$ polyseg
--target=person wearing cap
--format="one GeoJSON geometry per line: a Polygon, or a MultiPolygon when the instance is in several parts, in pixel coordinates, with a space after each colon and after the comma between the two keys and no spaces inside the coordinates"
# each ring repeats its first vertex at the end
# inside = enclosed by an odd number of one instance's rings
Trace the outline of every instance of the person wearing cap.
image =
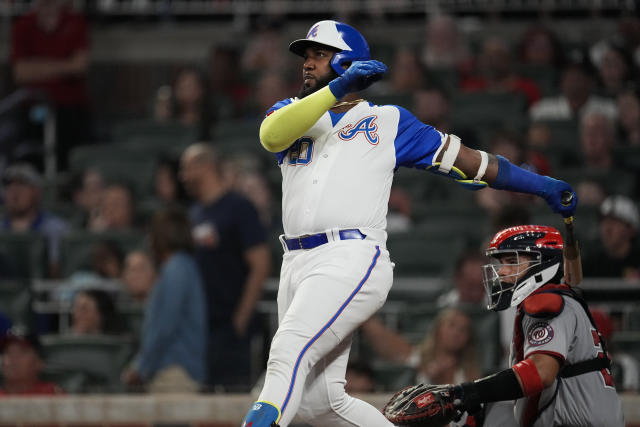
{"type": "Polygon", "coordinates": [[[584,257],[583,267],[585,276],[592,277],[599,277],[620,278],[632,280],[640,280],[640,247],[636,238],[640,220],[638,209],[632,199],[622,195],[613,195],[604,200],[600,207],[599,240],[594,246],[596,250],[584,257]]]}
{"type": "Polygon", "coordinates": [[[41,207],[43,181],[36,170],[28,163],[18,163],[8,167],[4,172],[3,179],[4,191],[3,195],[5,212],[0,221],[0,230],[9,232],[22,233],[34,232],[43,234],[47,238],[49,267],[49,275],[56,276],[58,267],[59,255],[59,240],[68,229],[67,223],[54,215],[47,212],[41,207]]]}
{"type": "Polygon", "coordinates": [[[530,120],[535,121],[557,121],[577,119],[590,112],[599,112],[615,120],[618,115],[615,101],[593,94],[594,82],[592,67],[584,57],[577,53],[563,69],[560,79],[560,89],[561,93],[557,96],[545,97],[533,104],[529,110],[530,120]]]}
{"type": "Polygon", "coordinates": [[[43,349],[36,334],[23,334],[10,329],[0,341],[0,348],[2,352],[2,367],[3,383],[0,389],[0,396],[17,395],[55,395],[64,394],[63,390],[54,383],[40,380],[40,374],[44,366],[44,358],[43,349]]]}

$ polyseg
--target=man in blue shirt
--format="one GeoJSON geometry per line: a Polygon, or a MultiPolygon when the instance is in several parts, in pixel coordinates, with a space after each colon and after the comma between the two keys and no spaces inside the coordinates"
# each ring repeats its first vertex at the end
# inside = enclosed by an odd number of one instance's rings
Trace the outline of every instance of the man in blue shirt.
{"type": "Polygon", "coordinates": [[[255,321],[255,307],[261,295],[262,289],[269,272],[270,260],[265,231],[255,207],[243,196],[231,190],[222,175],[220,160],[210,145],[199,143],[187,148],[181,157],[181,176],[187,191],[196,201],[190,212],[195,246],[195,257],[203,278],[209,313],[209,348],[208,365],[210,386],[221,386],[228,391],[248,391],[253,381],[250,362],[251,348],[251,338],[260,332],[255,321]]]}

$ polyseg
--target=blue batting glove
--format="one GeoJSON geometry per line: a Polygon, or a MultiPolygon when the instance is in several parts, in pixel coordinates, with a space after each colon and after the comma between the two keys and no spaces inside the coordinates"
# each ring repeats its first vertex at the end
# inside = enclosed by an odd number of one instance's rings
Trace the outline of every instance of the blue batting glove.
{"type": "Polygon", "coordinates": [[[566,218],[574,215],[577,207],[577,195],[570,185],[563,181],[547,177],[547,181],[544,189],[540,195],[544,199],[554,212],[560,214],[566,218]],[[563,193],[568,192],[572,194],[571,202],[566,205],[563,204],[563,193]]]}
{"type": "Polygon", "coordinates": [[[380,80],[387,70],[386,65],[379,61],[375,60],[367,61],[354,61],[348,69],[339,77],[331,81],[329,85],[331,91],[337,99],[340,99],[348,93],[362,90],[366,88],[376,81],[380,80]]]}

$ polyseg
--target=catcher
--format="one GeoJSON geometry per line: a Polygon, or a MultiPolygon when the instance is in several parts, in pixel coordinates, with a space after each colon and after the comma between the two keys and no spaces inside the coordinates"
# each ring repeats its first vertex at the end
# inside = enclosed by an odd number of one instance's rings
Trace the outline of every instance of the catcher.
{"type": "Polygon", "coordinates": [[[569,286],[561,283],[563,273],[562,236],[554,227],[529,225],[508,228],[497,233],[492,239],[486,252],[493,263],[484,266],[484,285],[489,298],[488,309],[503,310],[511,306],[517,307],[510,357],[511,368],[481,379],[461,384],[435,385],[421,384],[403,389],[391,398],[383,410],[385,416],[393,423],[400,426],[441,426],[460,419],[466,411],[470,415],[465,423],[470,426],[482,425],[481,414],[486,403],[515,400],[514,415],[522,427],[579,426],[624,427],[621,403],[615,389],[609,366],[610,362],[605,343],[597,329],[585,301],[569,286]]]}

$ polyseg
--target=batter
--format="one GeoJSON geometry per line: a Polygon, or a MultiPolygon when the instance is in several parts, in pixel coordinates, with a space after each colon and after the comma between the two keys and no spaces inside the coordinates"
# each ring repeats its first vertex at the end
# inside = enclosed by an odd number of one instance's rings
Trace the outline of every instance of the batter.
{"type": "Polygon", "coordinates": [[[279,327],[272,341],[264,388],[242,423],[243,427],[288,426],[296,414],[313,426],[392,426],[379,410],[344,393],[345,375],[353,331],[383,305],[392,284],[392,264],[385,246],[387,205],[394,172],[401,166],[423,169],[452,178],[470,189],[480,189],[490,185],[495,188],[536,194],[544,198],[555,211],[570,215],[575,209],[575,203],[563,207],[560,202],[562,191],[573,191],[566,183],[520,169],[501,157],[465,147],[457,136],[443,133],[419,121],[407,110],[398,106],[380,106],[355,98],[352,93],[366,88],[384,75],[387,66],[371,59],[367,42],[355,28],[336,21],[322,21],[313,25],[305,38],[294,41],[289,47],[292,52],[305,58],[302,68],[303,85],[297,97],[278,102],[268,111],[260,129],[260,140],[265,149],[275,154],[283,176],[283,234],[280,238],[284,251],[278,296],[279,327]]]}

